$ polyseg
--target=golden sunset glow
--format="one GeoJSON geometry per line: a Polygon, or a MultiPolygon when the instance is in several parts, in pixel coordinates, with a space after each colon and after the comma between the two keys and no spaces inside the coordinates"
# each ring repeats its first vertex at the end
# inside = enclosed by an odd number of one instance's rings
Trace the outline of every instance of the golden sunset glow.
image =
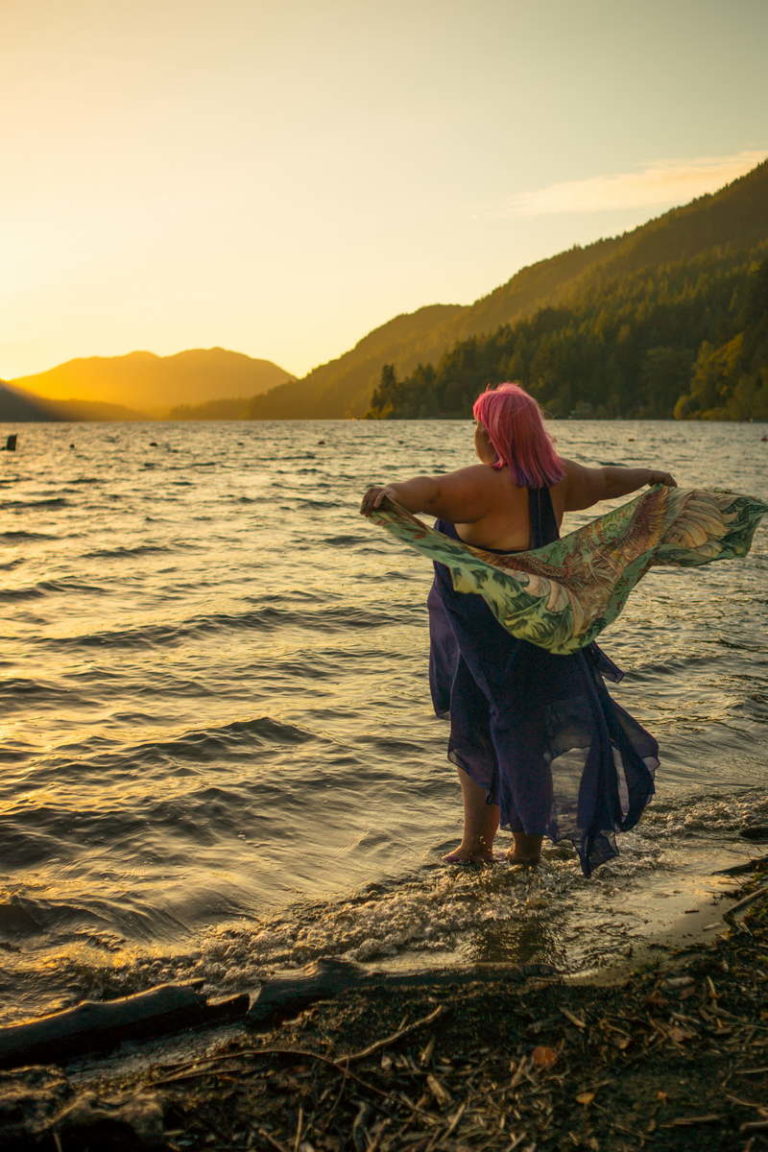
{"type": "Polygon", "coordinates": [[[726,7],[654,0],[645,5],[494,0],[379,4],[349,0],[207,4],[141,0],[119,8],[92,0],[13,0],[3,5],[0,87],[5,113],[0,225],[4,262],[0,378],[15,379],[76,357],[113,356],[144,349],[161,355],[219,346],[269,360],[296,376],[352,347],[369,330],[400,313],[436,302],[470,303],[532,261],[637,224],[674,203],[716,188],[756,163],[766,150],[763,104],[765,6],[755,0],[740,2],[736,19],[726,7]]]}

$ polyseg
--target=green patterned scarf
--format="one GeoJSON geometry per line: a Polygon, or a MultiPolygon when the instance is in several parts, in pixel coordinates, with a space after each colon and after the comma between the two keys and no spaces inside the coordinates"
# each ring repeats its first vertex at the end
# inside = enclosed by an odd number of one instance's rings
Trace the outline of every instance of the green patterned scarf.
{"type": "Polygon", "coordinates": [[[455,591],[480,594],[503,627],[512,634],[557,654],[569,654],[590,643],[621,611],[633,587],[652,565],[694,566],[747,555],[759,520],[768,510],[768,503],[721,490],[684,490],[659,485],[559,540],[534,550],[499,555],[466,544],[428,527],[395,502],[386,500],[368,516],[406,544],[450,569],[455,591]]]}

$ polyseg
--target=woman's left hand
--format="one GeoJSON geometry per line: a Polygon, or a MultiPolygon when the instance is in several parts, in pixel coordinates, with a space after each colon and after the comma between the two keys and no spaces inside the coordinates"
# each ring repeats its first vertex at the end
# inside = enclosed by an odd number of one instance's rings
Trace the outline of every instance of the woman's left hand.
{"type": "Polygon", "coordinates": [[[384,498],[395,500],[396,498],[395,493],[391,486],[371,486],[365,493],[363,497],[360,509],[361,514],[367,515],[373,510],[380,506],[384,498]]]}
{"type": "Polygon", "coordinates": [[[662,484],[671,487],[677,487],[677,482],[671,474],[666,472],[661,471],[649,470],[649,476],[647,482],[648,485],[662,484]]]}

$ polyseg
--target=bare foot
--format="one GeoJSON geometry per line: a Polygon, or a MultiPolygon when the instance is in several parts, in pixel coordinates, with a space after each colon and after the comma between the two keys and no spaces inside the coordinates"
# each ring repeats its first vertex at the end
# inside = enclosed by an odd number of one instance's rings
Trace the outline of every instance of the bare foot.
{"type": "Polygon", "coordinates": [[[534,865],[540,863],[541,856],[542,837],[527,834],[520,832],[513,832],[514,846],[507,852],[507,859],[509,863],[523,865],[534,865]]]}
{"type": "Polygon", "coordinates": [[[470,864],[478,865],[485,864],[490,864],[494,862],[493,852],[489,849],[484,847],[467,848],[461,843],[455,850],[442,857],[444,863],[461,865],[470,864]]]}
{"type": "Polygon", "coordinates": [[[514,849],[510,849],[507,854],[506,858],[509,863],[524,866],[534,866],[541,862],[541,855],[529,856],[524,856],[517,853],[514,849]]]}

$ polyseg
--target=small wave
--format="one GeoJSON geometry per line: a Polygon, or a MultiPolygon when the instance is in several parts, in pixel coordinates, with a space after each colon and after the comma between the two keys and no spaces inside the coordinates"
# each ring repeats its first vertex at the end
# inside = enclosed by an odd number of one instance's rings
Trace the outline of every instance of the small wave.
{"type": "Polygon", "coordinates": [[[271,456],[265,456],[261,458],[261,463],[265,464],[276,462],[280,464],[291,461],[312,460],[317,459],[317,454],[313,452],[305,452],[307,453],[289,454],[281,454],[277,457],[271,456]]]}
{"type": "Polygon", "coordinates": [[[304,498],[300,498],[295,501],[295,507],[313,510],[338,509],[342,506],[340,502],[336,500],[319,500],[304,498]]]}
{"type": "Polygon", "coordinates": [[[21,741],[11,741],[0,746],[0,763],[5,763],[9,764],[18,763],[26,763],[29,759],[31,750],[31,746],[21,741]]]}
{"type": "Polygon", "coordinates": [[[423,755],[423,745],[405,740],[384,736],[378,735],[365,735],[358,737],[357,744],[373,746],[379,752],[390,754],[394,756],[404,755],[417,756],[423,755]]]}
{"type": "Polygon", "coordinates": [[[114,902],[96,899],[71,903],[66,901],[46,900],[15,894],[0,903],[0,936],[27,941],[31,938],[43,936],[59,946],[66,943],[92,943],[94,930],[118,943],[121,938],[108,930],[116,925],[136,938],[148,939],[170,929],[177,933],[184,926],[170,913],[123,901],[118,905],[114,902]]]}
{"type": "Polygon", "coordinates": [[[171,552],[176,549],[167,545],[156,545],[146,544],[134,546],[123,546],[111,549],[100,549],[84,553],[84,558],[104,559],[126,557],[134,557],[138,555],[145,555],[171,552]]]}
{"type": "Polygon", "coordinates": [[[675,657],[661,661],[642,663],[633,666],[627,678],[634,680],[641,680],[650,679],[658,675],[669,675],[684,671],[693,667],[698,667],[718,663],[718,656],[711,653],[691,654],[685,657],[675,657]]]}
{"type": "Polygon", "coordinates": [[[36,586],[31,588],[7,589],[0,589],[0,602],[12,603],[41,598],[45,596],[45,592],[36,586]]]}
{"type": "Polygon", "coordinates": [[[31,587],[0,590],[0,602],[17,602],[45,597],[48,593],[69,592],[96,594],[106,593],[106,589],[97,585],[91,585],[71,579],[43,581],[31,587]]]}
{"type": "Polygon", "coordinates": [[[89,583],[72,578],[65,578],[63,579],[55,579],[40,582],[37,587],[45,592],[84,592],[90,594],[97,594],[104,593],[108,590],[101,585],[89,583]]]}
{"type": "Polygon", "coordinates": [[[30,899],[12,895],[8,900],[0,902],[0,934],[4,937],[27,937],[48,932],[55,922],[55,917],[51,916],[49,911],[44,904],[30,899]]]}
{"type": "MultiPolygon", "coordinates": [[[[48,865],[52,860],[64,860],[70,855],[66,841],[60,833],[68,831],[71,821],[64,821],[68,828],[59,830],[54,824],[49,828],[25,828],[19,819],[5,819],[0,822],[0,827],[3,831],[4,845],[3,856],[5,869],[10,871],[48,865]]],[[[0,915],[0,929],[2,926],[2,919],[0,915]]]]}
{"type": "MultiPolygon", "coordinates": [[[[622,855],[586,881],[568,849],[550,849],[540,869],[520,872],[501,860],[491,869],[448,869],[423,861],[415,871],[385,876],[357,891],[339,890],[338,874],[329,871],[329,881],[339,894],[258,913],[247,890],[213,884],[170,897],[166,883],[151,900],[87,897],[69,903],[48,893],[0,894],[0,925],[10,938],[24,939],[26,965],[14,965],[14,998],[6,998],[5,1016],[25,992],[38,997],[36,1012],[56,994],[118,995],[170,980],[201,978],[217,993],[251,988],[275,971],[297,968],[322,957],[337,956],[385,969],[485,962],[542,963],[563,973],[582,972],[623,961],[632,948],[673,929],[705,892],[722,891],[722,881],[709,882],[719,859],[694,827],[712,802],[699,797],[691,803],[671,804],[622,840],[622,855]],[[153,941],[151,952],[122,951],[120,935],[153,941]],[[668,834],[677,822],[692,833],[683,846],[668,834]],[[191,926],[209,926],[206,935],[190,941],[191,926]],[[156,945],[164,937],[172,942],[173,952],[158,953],[156,945]],[[103,952],[120,953],[106,961],[103,952]],[[55,947],[56,965],[49,963],[55,947]]],[[[163,828],[165,867],[184,863],[191,843],[198,859],[201,845],[216,842],[210,825],[231,837],[233,810],[243,815],[243,788],[211,785],[202,779],[198,788],[175,800],[152,792],[137,812],[106,814],[94,807],[77,827],[77,835],[100,819],[101,844],[112,846],[121,838],[142,832],[139,817],[163,828]]],[[[374,822],[351,849],[373,855],[383,840],[374,822]]],[[[754,804],[764,792],[727,803],[720,816],[728,827],[741,804],[754,804]]],[[[265,803],[261,793],[255,820],[286,816],[278,803],[265,803]]],[[[27,813],[29,835],[52,816],[43,809],[40,817],[27,813]]],[[[304,853],[298,851],[289,862],[300,873],[304,853]]],[[[431,862],[449,845],[432,845],[431,862]]]]}
{"type": "Polygon", "coordinates": [[[8,509],[55,508],[65,507],[69,505],[70,501],[63,497],[58,497],[27,501],[8,501],[0,502],[0,509],[8,509]]]}
{"type": "Polygon", "coordinates": [[[15,702],[19,704],[33,702],[53,702],[57,703],[71,696],[70,692],[48,682],[22,677],[14,677],[0,681],[0,697],[5,707],[10,707],[15,702]]]}
{"type": "Polygon", "coordinates": [[[0,539],[10,541],[8,542],[28,540],[48,540],[59,539],[59,535],[47,533],[31,532],[20,530],[22,531],[7,531],[0,533],[0,539]]]}
{"type": "Polygon", "coordinates": [[[329,632],[374,628],[400,621],[388,613],[353,607],[342,608],[334,607],[318,612],[311,612],[266,608],[261,611],[229,614],[221,613],[185,620],[175,625],[148,625],[134,629],[126,629],[47,639],[42,642],[51,647],[115,647],[142,648],[176,644],[189,637],[210,635],[223,630],[249,630],[271,632],[284,627],[296,626],[306,630],[329,632]]]}
{"type": "Polygon", "coordinates": [[[133,772],[139,764],[144,768],[153,765],[167,766],[181,760],[203,763],[240,755],[246,749],[251,757],[256,749],[279,746],[295,746],[319,739],[312,733],[299,727],[263,716],[244,721],[236,721],[217,727],[187,731],[166,740],[153,740],[105,752],[96,752],[89,755],[87,744],[61,749],[71,753],[76,750],[81,754],[75,759],[70,757],[50,760],[48,767],[56,777],[67,771],[80,773],[85,764],[90,769],[109,771],[129,767],[133,772]]]}
{"type": "Polygon", "coordinates": [[[208,760],[253,745],[294,745],[306,743],[316,738],[311,733],[298,727],[280,722],[265,716],[246,721],[235,721],[222,726],[188,732],[172,740],[152,742],[138,746],[135,750],[139,755],[170,755],[185,758],[208,760]]]}
{"type": "Polygon", "coordinates": [[[347,546],[369,542],[369,537],[349,534],[343,535],[325,537],[323,543],[333,546],[347,546]]]}

